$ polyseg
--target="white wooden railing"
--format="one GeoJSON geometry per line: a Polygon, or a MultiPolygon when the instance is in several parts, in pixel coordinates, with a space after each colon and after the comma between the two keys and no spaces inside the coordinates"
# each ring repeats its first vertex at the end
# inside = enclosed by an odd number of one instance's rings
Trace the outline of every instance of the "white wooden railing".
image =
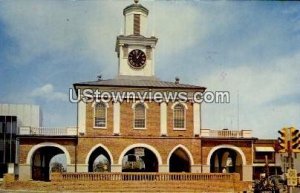
{"type": "Polygon", "coordinates": [[[42,127],[25,127],[23,126],[19,128],[19,135],[28,135],[35,136],[33,135],[40,136],[76,136],[77,134],[77,128],[75,127],[54,128],[42,127]]]}
{"type": "Polygon", "coordinates": [[[229,129],[218,130],[202,129],[201,132],[201,137],[205,137],[222,138],[251,138],[252,136],[252,131],[250,130],[227,130],[229,129]]]}

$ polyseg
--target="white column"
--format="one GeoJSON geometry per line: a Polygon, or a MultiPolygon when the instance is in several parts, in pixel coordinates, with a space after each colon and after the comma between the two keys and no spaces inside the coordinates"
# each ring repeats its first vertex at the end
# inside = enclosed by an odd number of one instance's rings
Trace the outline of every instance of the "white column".
{"type": "Polygon", "coordinates": [[[169,165],[165,164],[161,164],[163,165],[159,165],[159,172],[164,173],[168,173],[169,171],[169,165]]]}
{"type": "Polygon", "coordinates": [[[160,105],[160,132],[161,136],[167,136],[167,106],[166,102],[162,102],[160,105]]]}
{"type": "Polygon", "coordinates": [[[75,172],[75,164],[68,164],[67,167],[67,172],[75,172]]]}
{"type": "Polygon", "coordinates": [[[111,172],[122,172],[122,165],[114,164],[112,164],[111,167],[111,172]]]}
{"type": "Polygon", "coordinates": [[[200,104],[198,103],[194,103],[193,106],[193,114],[194,130],[194,136],[199,136],[200,134],[200,104]]]}
{"type": "Polygon", "coordinates": [[[88,164],[77,164],[77,172],[88,172],[88,164]]]}
{"type": "Polygon", "coordinates": [[[19,164],[19,180],[22,181],[27,181],[31,179],[31,166],[27,164],[19,164]]]}
{"type": "Polygon", "coordinates": [[[243,168],[242,175],[242,181],[252,181],[253,175],[253,166],[251,165],[243,165],[242,168],[243,168]]]}
{"type": "Polygon", "coordinates": [[[8,163],[8,173],[10,174],[14,174],[15,172],[15,164],[13,163],[8,163]]]}
{"type": "Polygon", "coordinates": [[[78,104],[78,130],[79,134],[85,134],[86,130],[86,103],[81,100],[80,100],[78,104]]]}
{"type": "Polygon", "coordinates": [[[202,165],[202,173],[210,173],[210,165],[202,165]]]}
{"type": "Polygon", "coordinates": [[[199,164],[193,164],[195,165],[191,165],[191,173],[201,173],[201,165],[199,164]]]}
{"type": "Polygon", "coordinates": [[[113,132],[115,135],[119,135],[120,133],[120,104],[119,102],[115,102],[113,105],[113,132]]]}

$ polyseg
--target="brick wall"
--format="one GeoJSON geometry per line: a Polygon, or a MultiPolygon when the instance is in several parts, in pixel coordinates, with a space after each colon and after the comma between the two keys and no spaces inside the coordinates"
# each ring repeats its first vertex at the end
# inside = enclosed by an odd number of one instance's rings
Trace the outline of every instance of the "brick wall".
{"type": "Polygon", "coordinates": [[[189,150],[193,157],[195,164],[201,164],[201,160],[200,147],[199,139],[195,138],[154,138],[141,138],[119,137],[106,137],[100,138],[80,138],[78,145],[78,164],[84,164],[87,156],[89,152],[95,145],[100,144],[104,145],[111,153],[113,157],[114,162],[116,165],[123,150],[130,145],[140,143],[149,145],[156,149],[159,153],[162,159],[163,164],[167,164],[167,160],[168,156],[172,149],[181,144],[185,146],[189,150]]]}
{"type": "Polygon", "coordinates": [[[75,146],[76,140],[72,139],[53,138],[22,138],[20,139],[19,154],[19,163],[21,164],[25,164],[29,151],[36,145],[47,142],[48,143],[53,143],[61,145],[65,147],[69,153],[71,158],[71,163],[75,163],[75,146]]]}
{"type": "Polygon", "coordinates": [[[251,166],[253,157],[252,152],[252,140],[246,140],[228,139],[225,141],[226,140],[215,139],[207,140],[207,139],[201,141],[202,145],[202,153],[203,163],[206,163],[207,161],[209,152],[215,147],[221,145],[229,145],[237,147],[241,149],[241,150],[244,154],[246,159],[246,164],[251,166]]]}
{"type": "MultiPolygon", "coordinates": [[[[146,129],[138,129],[134,128],[134,115],[133,102],[123,102],[120,107],[120,118],[121,122],[120,125],[120,131],[122,136],[160,136],[160,104],[153,102],[147,102],[148,109],[146,109],[146,129]]],[[[86,136],[90,137],[105,136],[113,135],[113,103],[109,101],[107,111],[107,128],[94,128],[94,107],[92,103],[88,103],[86,107],[86,136]]],[[[169,102],[167,106],[167,124],[168,136],[181,137],[193,137],[193,107],[192,103],[186,103],[187,107],[185,120],[186,128],[185,130],[173,130],[173,112],[172,108],[173,103],[169,102]]]]}

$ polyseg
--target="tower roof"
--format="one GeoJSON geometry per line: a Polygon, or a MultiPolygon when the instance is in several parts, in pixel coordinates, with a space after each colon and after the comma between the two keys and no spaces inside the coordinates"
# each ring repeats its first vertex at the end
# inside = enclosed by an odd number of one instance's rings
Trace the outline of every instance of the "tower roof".
{"type": "Polygon", "coordinates": [[[123,14],[124,15],[125,15],[129,12],[136,11],[140,11],[146,14],[147,16],[149,12],[149,10],[147,8],[140,4],[136,1],[134,1],[138,3],[135,3],[130,5],[125,8],[124,7],[123,14]]]}

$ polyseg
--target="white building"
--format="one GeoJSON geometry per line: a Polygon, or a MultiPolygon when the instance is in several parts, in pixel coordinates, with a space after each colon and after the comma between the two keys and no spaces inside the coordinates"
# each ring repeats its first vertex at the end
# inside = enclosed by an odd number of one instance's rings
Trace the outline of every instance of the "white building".
{"type": "Polygon", "coordinates": [[[42,127],[42,114],[39,106],[35,105],[23,104],[0,104],[0,178],[2,178],[4,173],[18,173],[18,168],[15,168],[15,166],[18,162],[18,152],[19,142],[17,136],[21,127],[42,127]]]}

